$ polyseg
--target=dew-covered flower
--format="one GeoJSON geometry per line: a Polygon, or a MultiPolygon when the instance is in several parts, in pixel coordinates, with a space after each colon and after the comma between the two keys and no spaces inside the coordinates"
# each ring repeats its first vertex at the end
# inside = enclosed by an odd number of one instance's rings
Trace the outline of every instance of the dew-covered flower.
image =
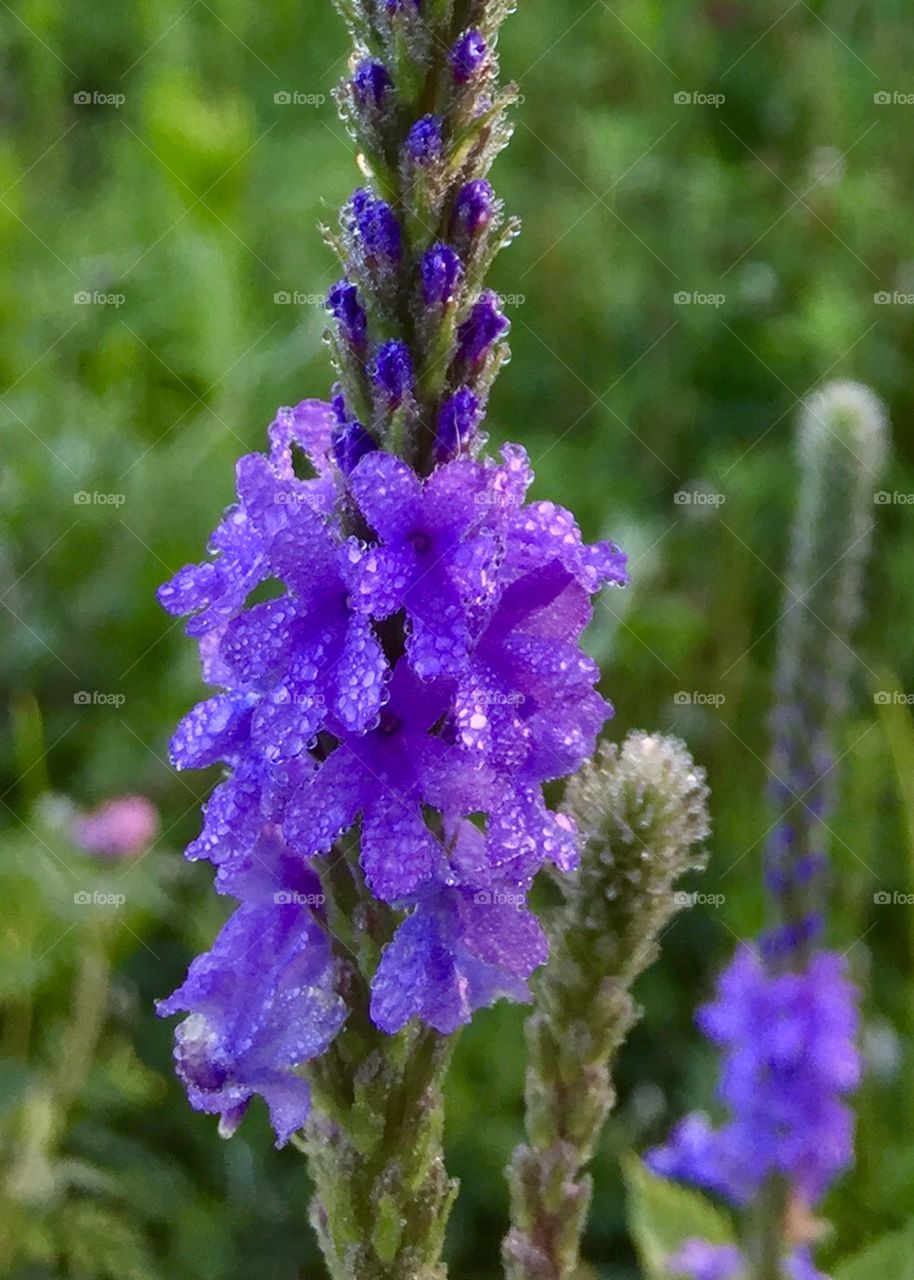
{"type": "Polygon", "coordinates": [[[346,1007],[333,989],[331,956],[327,940],[308,909],[295,903],[261,905],[243,904],[222,929],[210,952],[195,959],[183,984],[172,996],[157,1005],[161,1017],[184,1011],[190,1015],[177,1029],[175,1057],[178,1072],[196,1109],[221,1116],[220,1130],[226,1137],[235,1131],[254,1093],[265,1098],[280,1146],[305,1122],[310,1106],[310,1088],[293,1069],[323,1052],[346,1020],[346,1007]]]}

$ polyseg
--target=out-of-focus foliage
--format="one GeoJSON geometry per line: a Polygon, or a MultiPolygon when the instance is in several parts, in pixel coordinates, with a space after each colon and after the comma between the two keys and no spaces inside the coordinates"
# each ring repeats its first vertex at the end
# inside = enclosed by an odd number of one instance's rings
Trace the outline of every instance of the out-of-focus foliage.
{"type": "MultiPolygon", "coordinates": [[[[259,1110],[228,1145],[187,1105],[170,1073],[170,1030],[151,1011],[220,922],[205,868],[179,860],[215,774],[176,777],[165,762],[168,730],[200,690],[194,648],[154,604],[154,586],[198,552],[232,492],[233,458],[260,445],[276,405],[325,392],[330,378],[319,298],[335,275],[315,225],[329,219],[359,177],[330,98],[347,42],[328,0],[110,5],[86,0],[16,0],[0,7],[0,505],[0,659],[5,731],[0,737],[2,1003],[0,1268],[17,1278],[155,1277],[159,1280],[285,1280],[320,1273],[305,1221],[307,1182],[295,1151],[275,1152],[259,1110]],[[148,793],[165,814],[159,843],[141,861],[99,868],[70,846],[48,813],[46,783],[83,806],[124,791],[148,793]],[[79,1010],[80,975],[106,973],[96,1031],[79,1010]],[[122,905],[75,902],[76,893],[123,896],[122,905]]],[[[501,50],[522,94],[514,145],[495,169],[499,188],[527,231],[496,268],[512,316],[514,357],[492,400],[492,435],[523,440],[539,469],[538,491],[577,509],[588,536],[610,533],[632,551],[633,588],[600,604],[590,638],[619,711],[613,736],[635,726],[676,731],[708,769],[714,794],[714,858],[702,890],[726,899],[683,915],[664,941],[664,958],[637,989],[648,1013],[622,1057],[620,1104],[600,1157],[589,1253],[601,1278],[636,1276],[617,1155],[663,1135],[673,1115],[710,1102],[710,1063],[690,1020],[732,944],[760,925],[759,858],[766,829],[766,718],[794,475],[790,441],[799,398],[828,375],[865,380],[889,403],[895,437],[861,631],[834,840],[833,940],[847,947],[864,986],[870,1076],[859,1097],[860,1161],[831,1198],[823,1264],[847,1256],[914,1217],[914,1146],[911,1142],[914,908],[891,896],[914,889],[909,763],[914,747],[906,695],[914,689],[914,502],[914,440],[911,433],[914,271],[911,242],[914,35],[904,0],[625,1],[523,3],[501,50]]],[[[520,1010],[496,1008],[464,1035],[450,1087],[449,1162],[464,1184],[450,1235],[455,1275],[492,1280],[507,1206],[501,1171],[520,1133],[520,1010]]]]}

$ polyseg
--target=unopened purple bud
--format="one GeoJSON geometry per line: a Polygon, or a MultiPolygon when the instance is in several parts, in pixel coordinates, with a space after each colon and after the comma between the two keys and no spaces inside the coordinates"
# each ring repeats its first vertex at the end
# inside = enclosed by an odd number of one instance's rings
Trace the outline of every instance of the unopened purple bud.
{"type": "Polygon", "coordinates": [[[463,278],[463,265],[457,252],[447,244],[437,243],[427,250],[422,260],[421,267],[424,299],[427,305],[446,304],[451,301],[463,278]]]}
{"type": "Polygon", "coordinates": [[[439,412],[436,435],[436,454],[439,461],[444,461],[456,454],[474,435],[480,419],[480,405],[478,397],[467,387],[461,387],[446,401],[439,412]]]}
{"type": "Polygon", "coordinates": [[[337,464],[344,475],[349,475],[364,455],[377,449],[377,444],[365,427],[358,420],[340,424],[334,430],[331,437],[332,448],[337,464]]]}
{"type": "Polygon", "coordinates": [[[381,109],[392,87],[392,80],[385,64],[373,59],[365,59],[359,63],[352,80],[353,93],[357,103],[362,110],[377,111],[381,109]]]}
{"type": "Polygon", "coordinates": [[[392,14],[400,12],[405,12],[409,11],[416,12],[421,8],[422,0],[385,0],[385,6],[388,12],[392,14]]]}
{"type": "Polygon", "coordinates": [[[331,406],[339,426],[345,426],[349,420],[345,397],[342,385],[338,382],[333,385],[331,400],[331,406]]]}
{"type": "Polygon", "coordinates": [[[454,79],[459,84],[465,84],[474,77],[484,62],[488,51],[486,41],[477,29],[469,29],[460,36],[450,51],[449,60],[454,79]]]}
{"type": "Polygon", "coordinates": [[[478,363],[501,337],[505,335],[510,327],[509,322],[500,309],[497,295],[490,291],[483,293],[473,307],[468,318],[460,327],[458,333],[458,350],[461,357],[471,364],[478,363]]]}
{"type": "Polygon", "coordinates": [[[327,295],[326,306],[337,322],[344,338],[354,346],[364,345],[367,334],[367,315],[359,299],[357,286],[344,279],[332,286],[327,295]]]}
{"type": "Polygon", "coordinates": [[[455,203],[453,219],[455,229],[471,239],[491,221],[495,208],[495,194],[489,182],[483,178],[466,183],[458,193],[455,203]]]}
{"type": "Polygon", "coordinates": [[[378,348],[370,370],[372,378],[392,407],[397,407],[412,389],[414,378],[412,360],[408,346],[402,341],[394,340],[383,344],[378,348]]]}
{"type": "Polygon", "coordinates": [[[443,148],[442,118],[434,115],[426,115],[416,122],[409,131],[405,145],[408,156],[416,165],[425,166],[440,158],[443,148]]]}
{"type": "Polygon", "coordinates": [[[366,258],[380,258],[395,262],[399,260],[401,249],[401,228],[392,207],[363,187],[354,193],[349,206],[351,219],[354,231],[360,241],[366,258]]]}

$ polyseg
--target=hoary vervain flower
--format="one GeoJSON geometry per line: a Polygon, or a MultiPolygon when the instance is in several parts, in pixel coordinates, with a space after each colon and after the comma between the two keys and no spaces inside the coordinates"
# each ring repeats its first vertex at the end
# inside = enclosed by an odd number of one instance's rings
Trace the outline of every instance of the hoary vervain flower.
{"type": "Polygon", "coordinates": [[[529,999],[527,980],[547,956],[546,938],[526,900],[534,878],[545,862],[567,872],[580,852],[574,819],[547,806],[542,784],[569,775],[590,755],[611,706],[594,690],[599,670],[579,647],[598,590],[626,582],[625,557],[612,542],[587,546],[571,514],[552,503],[527,501],[533,474],[522,447],[506,446],[498,459],[481,455],[483,423],[491,383],[506,354],[507,318],[482,278],[488,263],[515,233],[484,175],[509,136],[494,50],[507,4],[483,3],[474,28],[451,30],[449,5],[348,0],[341,7],[355,39],[351,71],[337,97],[367,176],[328,237],[340,256],[343,273],[326,298],[338,381],[330,404],[310,400],[280,412],[268,432],[268,452],[245,455],[237,465],[237,497],[212,536],[209,560],[181,569],[159,594],[199,643],[204,678],[215,690],[180,723],[170,747],[177,768],[224,767],[188,856],[213,863],[217,889],[240,903],[208,953],[194,961],[185,983],[159,1010],[189,1014],[177,1033],[176,1066],[195,1108],[220,1115],[222,1132],[232,1132],[253,1095],[266,1099],[280,1144],[301,1131],[318,1188],[312,1218],[334,1278],[438,1280],[443,1229],[453,1191],[442,1165],[440,1091],[449,1035],[496,998],[529,999]]]}
{"type": "MultiPolygon", "coordinates": [[[[841,954],[821,948],[827,844],[834,807],[833,737],[846,705],[852,655],[848,642],[860,608],[862,571],[872,528],[872,490],[887,449],[884,409],[866,387],[835,382],[806,402],[799,428],[800,490],[780,633],[772,766],[772,795],[776,818],[766,853],[765,883],[773,920],[758,949],[742,946],[718,981],[717,999],[698,1012],[699,1027],[722,1054],[717,1094],[727,1109],[727,1120],[715,1128],[703,1115],[688,1116],[647,1160],[655,1172],[697,1185],[751,1211],[752,1228],[743,1261],[731,1268],[735,1278],[818,1280],[808,1241],[789,1238],[787,1206],[813,1209],[853,1158],[853,1117],[845,1098],[859,1082],[860,1063],[856,1045],[858,995],[841,954]]],[[[710,1254],[705,1271],[696,1244],[695,1265],[680,1257],[681,1275],[716,1275],[710,1254]]]]}

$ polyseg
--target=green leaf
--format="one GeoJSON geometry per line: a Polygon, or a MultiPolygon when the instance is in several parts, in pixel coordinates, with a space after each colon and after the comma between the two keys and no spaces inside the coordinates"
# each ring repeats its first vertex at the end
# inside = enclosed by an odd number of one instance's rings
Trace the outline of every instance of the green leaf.
{"type": "Polygon", "coordinates": [[[888,1276],[895,1280],[914,1280],[914,1220],[901,1230],[885,1235],[833,1269],[834,1280],[887,1280],[888,1276]]]}
{"type": "Polygon", "coordinates": [[[628,1212],[629,1224],[647,1280],[669,1280],[665,1260],[689,1238],[700,1238],[716,1244],[737,1244],[732,1222],[699,1194],[651,1173],[637,1156],[629,1155],[622,1162],[628,1194],[628,1212]]]}

